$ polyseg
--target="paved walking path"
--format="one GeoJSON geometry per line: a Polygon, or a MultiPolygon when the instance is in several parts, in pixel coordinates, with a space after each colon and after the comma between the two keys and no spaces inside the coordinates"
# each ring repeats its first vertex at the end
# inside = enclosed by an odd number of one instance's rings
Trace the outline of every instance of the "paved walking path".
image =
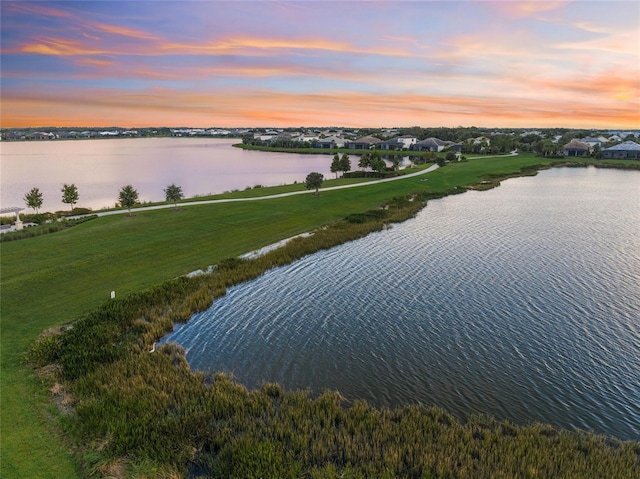
{"type": "MultiPolygon", "coordinates": [[[[238,198],[218,199],[195,201],[191,201],[178,203],[179,207],[208,204],[264,200],[304,194],[311,194],[310,190],[304,190],[278,194],[256,197],[238,198]]],[[[358,187],[409,178],[426,174],[437,169],[439,166],[434,164],[428,168],[410,174],[364,182],[324,188],[320,188],[322,192],[348,188],[358,187]]],[[[145,206],[133,208],[131,212],[138,211],[144,211],[171,208],[175,208],[174,204],[161,204],[163,205],[145,206]]],[[[123,209],[122,210],[102,211],[91,213],[91,215],[106,216],[120,214],[127,214],[129,210],[123,209]]],[[[78,216],[74,218],[82,217],[78,216]]]]}

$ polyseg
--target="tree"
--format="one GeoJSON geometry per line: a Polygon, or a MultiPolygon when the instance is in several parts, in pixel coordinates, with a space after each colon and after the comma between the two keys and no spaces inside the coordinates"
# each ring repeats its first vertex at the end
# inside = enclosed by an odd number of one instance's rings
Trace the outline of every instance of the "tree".
{"type": "Polygon", "coordinates": [[[368,153],[365,153],[361,155],[361,156],[358,164],[359,168],[364,169],[370,166],[370,157],[368,153]]]}
{"type": "Polygon", "coordinates": [[[315,196],[318,196],[318,191],[321,186],[324,179],[323,174],[316,172],[312,172],[307,175],[306,180],[306,188],[311,189],[315,188],[315,196]]]}
{"type": "Polygon", "coordinates": [[[73,211],[74,205],[78,202],[79,196],[77,187],[73,184],[67,185],[69,184],[64,184],[61,190],[62,194],[62,202],[66,204],[71,204],[71,211],[73,211]]]}
{"type": "Polygon", "coordinates": [[[138,201],[138,192],[134,189],[132,185],[127,185],[122,187],[119,193],[119,201],[122,207],[128,208],[129,212],[129,216],[131,216],[131,209],[138,201]]]}
{"type": "Polygon", "coordinates": [[[348,155],[345,151],[345,153],[343,153],[341,158],[340,161],[340,170],[345,173],[350,171],[351,169],[351,163],[348,155]]]}
{"type": "Polygon", "coordinates": [[[379,173],[383,172],[386,167],[386,163],[385,162],[377,151],[373,151],[375,152],[370,156],[369,165],[373,170],[379,173]]]}
{"type": "Polygon", "coordinates": [[[341,171],[341,166],[340,159],[338,153],[336,153],[333,158],[330,168],[331,172],[336,174],[336,180],[338,177],[338,172],[341,171]]]}
{"type": "Polygon", "coordinates": [[[26,206],[35,210],[38,215],[39,209],[43,203],[43,195],[38,188],[32,188],[24,197],[24,199],[26,206]]]}
{"type": "Polygon", "coordinates": [[[170,201],[174,203],[174,207],[178,208],[177,207],[177,201],[183,199],[184,195],[181,187],[174,184],[171,184],[164,190],[166,199],[166,201],[170,201]]]}

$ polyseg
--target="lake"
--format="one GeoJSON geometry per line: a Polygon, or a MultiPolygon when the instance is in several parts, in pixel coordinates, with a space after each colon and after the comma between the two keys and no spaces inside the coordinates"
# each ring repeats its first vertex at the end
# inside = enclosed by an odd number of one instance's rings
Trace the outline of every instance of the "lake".
{"type": "Polygon", "coordinates": [[[163,339],[183,345],[192,368],[210,372],[225,371],[252,389],[266,382],[278,382],[288,389],[337,390],[350,400],[361,398],[379,406],[392,407],[418,403],[442,407],[461,419],[470,414],[488,414],[520,424],[539,421],[573,430],[577,429],[640,440],[640,172],[585,168],[558,168],[541,172],[538,176],[510,179],[491,191],[466,193],[433,201],[413,219],[368,237],[307,257],[288,266],[269,271],[260,278],[232,288],[208,310],[198,314],[163,339]]]}
{"type": "Polygon", "coordinates": [[[115,206],[121,186],[131,184],[139,193],[140,201],[165,201],[164,189],[172,183],[181,187],[186,197],[214,194],[258,185],[271,186],[303,182],[309,172],[317,171],[331,179],[330,167],[332,156],[248,151],[231,147],[241,139],[181,138],[168,138],[9,142],[0,142],[0,204],[4,207],[12,206],[25,207],[24,195],[36,186],[43,193],[44,203],[41,211],[67,210],[69,206],[61,202],[63,184],[76,184],[79,194],[78,207],[100,209],[115,206]]]}

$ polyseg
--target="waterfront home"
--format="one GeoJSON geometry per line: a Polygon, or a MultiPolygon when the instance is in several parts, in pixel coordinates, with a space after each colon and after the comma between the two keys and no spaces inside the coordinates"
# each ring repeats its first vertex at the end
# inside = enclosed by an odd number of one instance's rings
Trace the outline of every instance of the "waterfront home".
{"type": "Polygon", "coordinates": [[[427,139],[416,142],[412,147],[413,150],[419,151],[440,152],[448,148],[450,148],[457,153],[461,152],[462,145],[451,141],[441,140],[437,138],[427,138],[427,139]]]}
{"type": "Polygon", "coordinates": [[[570,157],[587,156],[591,153],[591,148],[585,143],[579,140],[574,139],[563,147],[564,152],[564,156],[570,157]]]}
{"type": "Polygon", "coordinates": [[[602,152],[602,159],[640,159],[640,145],[633,141],[626,141],[624,142],[605,149],[602,152]]]}
{"type": "Polygon", "coordinates": [[[369,136],[366,136],[347,143],[347,147],[353,149],[364,149],[362,150],[375,149],[381,142],[381,140],[377,138],[369,136]]]}
{"type": "Polygon", "coordinates": [[[396,150],[409,149],[417,142],[417,138],[413,136],[408,135],[405,135],[397,137],[384,141],[379,144],[379,148],[385,150],[396,150]]]}
{"type": "Polygon", "coordinates": [[[335,136],[328,136],[330,137],[323,138],[316,141],[314,145],[317,148],[342,148],[345,146],[346,140],[343,138],[335,136]]]}

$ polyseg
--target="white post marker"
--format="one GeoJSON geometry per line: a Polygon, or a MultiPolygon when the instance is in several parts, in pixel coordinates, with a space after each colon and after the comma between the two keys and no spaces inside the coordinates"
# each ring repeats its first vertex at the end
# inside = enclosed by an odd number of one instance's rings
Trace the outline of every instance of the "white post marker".
{"type": "Polygon", "coordinates": [[[110,295],[111,299],[115,299],[115,291],[111,291],[110,295]]]}

